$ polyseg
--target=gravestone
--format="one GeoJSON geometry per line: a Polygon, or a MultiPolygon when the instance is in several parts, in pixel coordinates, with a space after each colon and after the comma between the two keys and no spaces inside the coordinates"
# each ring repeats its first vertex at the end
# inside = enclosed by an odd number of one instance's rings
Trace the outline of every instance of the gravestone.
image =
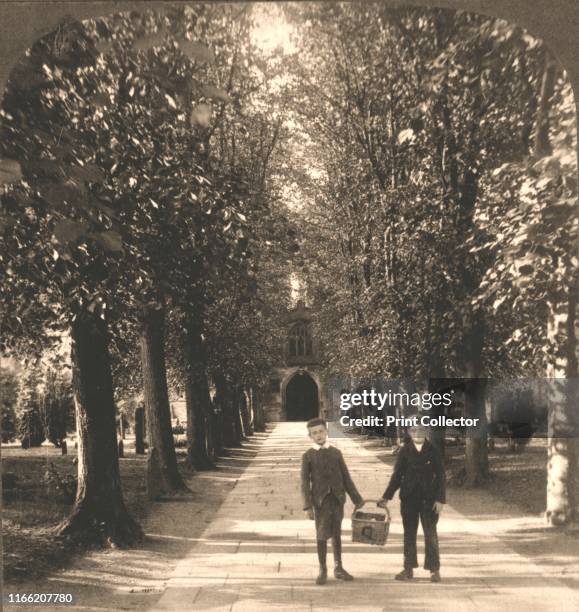
{"type": "Polygon", "coordinates": [[[18,478],[16,474],[12,472],[3,472],[2,475],[2,486],[3,490],[10,490],[15,489],[17,484],[18,478]]]}

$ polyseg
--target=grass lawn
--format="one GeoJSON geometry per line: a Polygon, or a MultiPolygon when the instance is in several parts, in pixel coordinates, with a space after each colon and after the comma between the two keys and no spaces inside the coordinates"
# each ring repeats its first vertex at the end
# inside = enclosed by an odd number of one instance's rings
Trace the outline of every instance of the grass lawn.
{"type": "MultiPolygon", "coordinates": [[[[537,515],[545,511],[546,503],[547,461],[547,439],[537,438],[531,440],[528,445],[517,451],[510,450],[506,439],[496,439],[495,448],[489,451],[489,478],[481,485],[480,490],[486,491],[494,497],[511,506],[517,513],[537,515]]],[[[445,450],[445,460],[448,488],[457,491],[463,489],[457,477],[464,468],[465,462],[464,444],[457,444],[448,438],[445,450]]],[[[383,461],[393,464],[395,459],[383,445],[383,438],[375,435],[361,435],[359,431],[353,429],[349,433],[358,436],[361,444],[369,448],[384,447],[384,452],[380,457],[383,461]]]]}
{"type": "MultiPolygon", "coordinates": [[[[4,575],[6,581],[30,580],[65,564],[75,551],[74,545],[68,540],[56,537],[54,533],[55,528],[68,514],[72,505],[57,498],[52,487],[46,484],[45,475],[51,463],[61,477],[68,474],[76,475],[77,467],[73,462],[76,456],[73,443],[68,443],[69,455],[62,456],[59,449],[48,446],[25,450],[15,446],[2,446],[2,471],[15,473],[18,479],[15,491],[3,491],[2,519],[4,575]]],[[[121,476],[125,502],[130,512],[139,520],[146,516],[151,504],[147,498],[146,483],[146,456],[135,456],[133,449],[125,444],[126,458],[120,459],[121,476]]]]}
{"type": "MultiPolygon", "coordinates": [[[[545,511],[546,503],[547,461],[547,448],[545,439],[534,439],[520,451],[509,450],[506,440],[498,440],[494,449],[489,451],[489,477],[483,486],[490,493],[505,502],[519,508],[521,512],[535,515],[545,511]]],[[[456,447],[448,446],[447,451],[447,471],[451,477],[464,466],[464,447],[456,447]]]]}

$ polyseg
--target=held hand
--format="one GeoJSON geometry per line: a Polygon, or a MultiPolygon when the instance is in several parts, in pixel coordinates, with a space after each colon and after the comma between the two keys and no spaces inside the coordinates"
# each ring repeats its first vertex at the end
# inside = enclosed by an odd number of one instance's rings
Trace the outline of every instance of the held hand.
{"type": "Polygon", "coordinates": [[[435,502],[433,506],[433,511],[440,515],[442,512],[444,508],[445,504],[441,502],[435,502]]]}
{"type": "Polygon", "coordinates": [[[385,499],[381,499],[377,504],[378,507],[386,509],[388,504],[388,500],[385,499]]]}
{"type": "Polygon", "coordinates": [[[309,508],[305,510],[306,517],[310,520],[314,520],[314,512],[312,508],[309,508]]]}

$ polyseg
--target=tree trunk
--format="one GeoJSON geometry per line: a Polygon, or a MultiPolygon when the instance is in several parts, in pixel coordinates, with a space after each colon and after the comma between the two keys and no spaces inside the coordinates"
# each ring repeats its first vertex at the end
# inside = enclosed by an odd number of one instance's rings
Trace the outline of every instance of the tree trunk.
{"type": "Polygon", "coordinates": [[[216,416],[216,431],[215,435],[216,445],[216,452],[220,455],[226,454],[225,449],[228,438],[226,431],[226,417],[228,409],[227,402],[227,389],[225,383],[225,378],[220,374],[216,374],[213,381],[215,386],[215,394],[214,401],[216,416]]]}
{"type": "Polygon", "coordinates": [[[247,388],[248,406],[248,411],[249,423],[251,434],[255,432],[256,419],[255,410],[255,400],[252,388],[247,388]]]}
{"type": "Polygon", "coordinates": [[[186,378],[185,391],[187,414],[187,455],[189,464],[195,469],[202,470],[211,469],[214,465],[212,460],[214,445],[212,438],[212,432],[214,427],[212,406],[206,370],[206,362],[205,347],[198,327],[194,324],[190,324],[185,335],[184,354],[186,358],[186,378]]]}
{"type": "Polygon", "coordinates": [[[135,411],[135,454],[145,454],[144,443],[145,432],[144,421],[144,407],[138,406],[135,411]]]}
{"type": "Polygon", "coordinates": [[[116,421],[107,329],[106,324],[97,314],[84,311],[78,314],[71,328],[72,344],[73,382],[76,415],[78,459],[78,484],[75,504],[70,515],[61,526],[59,532],[75,536],[87,541],[113,545],[130,545],[142,537],[142,530],[136,521],[129,515],[123,500],[117,451],[116,421]]]}
{"type": "Polygon", "coordinates": [[[394,408],[397,421],[396,422],[396,442],[397,446],[401,446],[404,440],[405,434],[403,427],[399,424],[401,419],[404,415],[403,409],[403,405],[397,402],[394,408]]]}
{"type": "MultiPolygon", "coordinates": [[[[558,526],[567,524],[577,517],[579,510],[579,425],[577,417],[577,407],[579,403],[578,375],[579,345],[579,302],[576,276],[569,284],[566,303],[549,304],[549,315],[547,334],[551,359],[547,367],[548,387],[548,449],[546,517],[549,525],[558,526]]],[[[552,150],[549,138],[549,109],[555,80],[556,66],[554,59],[547,54],[536,125],[535,155],[539,157],[549,154],[552,150]]],[[[576,100],[576,111],[579,111],[579,105],[576,100]]]]}
{"type": "MultiPolygon", "coordinates": [[[[437,447],[440,452],[442,457],[444,458],[446,453],[446,446],[445,442],[446,436],[446,426],[429,428],[428,439],[437,447]]],[[[428,393],[440,393],[443,389],[444,384],[441,375],[441,371],[434,370],[436,375],[434,378],[429,378],[428,383],[428,393]]],[[[441,417],[446,415],[445,406],[433,406],[428,413],[431,417],[441,417]]]]}
{"type": "Polygon", "coordinates": [[[218,455],[217,451],[218,445],[217,440],[219,436],[217,432],[218,423],[214,412],[213,405],[210,394],[209,385],[206,377],[206,389],[208,401],[207,402],[208,411],[207,416],[207,452],[211,463],[211,467],[213,468],[218,455]]]}
{"type": "MultiPolygon", "coordinates": [[[[579,457],[579,447],[577,437],[565,431],[569,424],[568,392],[561,389],[557,391],[553,389],[553,402],[550,407],[549,418],[548,463],[546,519],[552,526],[560,526],[569,523],[577,516],[579,495],[577,476],[579,457]],[[561,396],[557,401],[556,396],[561,396]]],[[[555,387],[563,384],[559,379],[551,380],[551,385],[555,387]]]]}
{"type": "Polygon", "coordinates": [[[243,436],[247,437],[253,434],[250,413],[250,408],[248,403],[247,396],[243,389],[240,389],[239,396],[239,406],[243,436]]]}
{"type": "Polygon", "coordinates": [[[146,307],[143,312],[141,339],[141,355],[149,448],[150,453],[153,448],[157,449],[160,472],[162,479],[159,488],[159,493],[165,495],[180,491],[187,490],[178,468],[172,432],[171,419],[166,373],[164,342],[165,312],[163,308],[146,307]]]}
{"type": "Polygon", "coordinates": [[[233,386],[229,381],[225,381],[226,397],[226,401],[224,419],[224,427],[223,434],[225,446],[232,448],[240,448],[241,442],[243,435],[241,428],[241,415],[239,411],[239,389],[233,386]]]}
{"type": "Polygon", "coordinates": [[[465,486],[470,487],[478,487],[488,478],[488,452],[486,424],[486,379],[476,378],[465,382],[465,418],[478,419],[478,425],[468,429],[467,433],[465,451],[465,463],[466,475],[465,486]]]}
{"type": "Polygon", "coordinates": [[[211,407],[213,426],[212,436],[214,457],[220,457],[223,453],[224,448],[223,431],[224,408],[225,408],[223,393],[223,389],[215,379],[220,377],[217,374],[213,380],[213,384],[215,387],[215,394],[211,403],[211,407]]]}
{"type": "Polygon", "coordinates": [[[251,391],[251,395],[254,415],[255,432],[264,432],[266,423],[262,400],[261,390],[254,387],[251,391]]]}
{"type": "Polygon", "coordinates": [[[223,426],[223,443],[226,448],[235,448],[240,447],[241,443],[240,418],[237,402],[237,396],[232,388],[231,384],[224,375],[217,375],[215,382],[222,404],[223,426]]]}
{"type": "Polygon", "coordinates": [[[485,328],[484,317],[481,312],[470,313],[470,319],[467,324],[465,363],[465,371],[466,375],[464,401],[465,405],[464,412],[465,418],[478,419],[478,426],[468,429],[465,444],[465,467],[467,476],[465,485],[471,487],[478,487],[488,477],[488,455],[486,425],[486,407],[485,402],[486,380],[481,378],[482,366],[482,353],[484,344],[485,328]]]}
{"type": "Polygon", "coordinates": [[[213,424],[214,422],[213,435],[214,453],[215,459],[223,454],[224,447],[223,438],[223,415],[219,399],[216,394],[213,401],[213,424]]]}
{"type": "Polygon", "coordinates": [[[239,392],[237,386],[232,393],[232,400],[230,404],[231,411],[230,414],[231,424],[234,441],[234,445],[237,447],[241,447],[241,443],[243,439],[242,418],[241,416],[239,392]]]}
{"type": "Polygon", "coordinates": [[[577,410],[579,399],[577,356],[578,345],[577,340],[578,301],[576,284],[572,282],[569,287],[567,303],[550,307],[548,331],[551,359],[548,370],[549,386],[549,420],[547,494],[546,517],[550,524],[556,526],[567,524],[576,517],[579,510],[579,446],[577,410]]]}
{"type": "Polygon", "coordinates": [[[234,393],[234,399],[233,406],[234,410],[232,415],[236,437],[240,446],[242,441],[245,437],[242,409],[242,403],[244,399],[242,395],[242,391],[240,387],[236,386],[234,393]]]}

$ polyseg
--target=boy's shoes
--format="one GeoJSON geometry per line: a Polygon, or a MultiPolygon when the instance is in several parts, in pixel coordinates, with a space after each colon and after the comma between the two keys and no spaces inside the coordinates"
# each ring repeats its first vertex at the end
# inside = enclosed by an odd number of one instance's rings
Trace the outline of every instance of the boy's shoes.
{"type": "Polygon", "coordinates": [[[318,585],[322,585],[326,584],[327,580],[327,570],[324,568],[320,568],[319,574],[316,580],[316,584],[318,585]]]}
{"type": "Polygon", "coordinates": [[[410,580],[413,579],[413,570],[411,569],[404,569],[399,573],[395,576],[395,580],[404,581],[410,580]]]}
{"type": "Polygon", "coordinates": [[[440,572],[438,571],[432,571],[431,573],[431,577],[430,579],[432,583],[439,583],[441,580],[440,572]]]}
{"type": "Polygon", "coordinates": [[[340,580],[349,581],[350,581],[354,580],[353,576],[348,573],[343,567],[339,566],[335,568],[334,573],[335,578],[340,580]]]}

